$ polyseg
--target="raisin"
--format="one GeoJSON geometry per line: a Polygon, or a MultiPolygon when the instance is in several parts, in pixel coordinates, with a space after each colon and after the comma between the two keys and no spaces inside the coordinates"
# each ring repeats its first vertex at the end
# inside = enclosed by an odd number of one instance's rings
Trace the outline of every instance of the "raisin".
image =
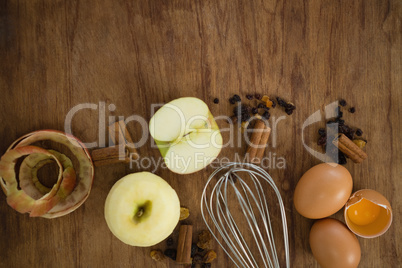
{"type": "Polygon", "coordinates": [[[198,247],[196,244],[197,243],[193,243],[191,246],[191,257],[195,257],[194,256],[197,252],[199,248],[198,247]]]}
{"type": "Polygon", "coordinates": [[[341,165],[343,165],[347,163],[346,157],[344,153],[340,151],[338,151],[338,163],[341,165]]]}
{"type": "Polygon", "coordinates": [[[219,99],[217,98],[216,98],[212,101],[216,104],[220,103],[219,102],[219,99]]]}
{"type": "Polygon", "coordinates": [[[276,103],[273,99],[272,101],[272,108],[275,108],[276,107],[276,103]]]}
{"type": "Polygon", "coordinates": [[[252,108],[252,114],[257,114],[258,113],[258,109],[256,108],[252,108]]]}
{"type": "Polygon", "coordinates": [[[172,237],[169,237],[166,242],[167,246],[169,247],[173,245],[174,243],[174,241],[172,237]]]}
{"type": "Polygon", "coordinates": [[[326,145],[326,140],[327,140],[326,136],[322,136],[318,139],[317,144],[320,145],[326,145]]]}
{"type": "Polygon", "coordinates": [[[355,113],[355,107],[351,107],[351,109],[350,107],[348,111],[351,113],[355,113]]]}
{"type": "Polygon", "coordinates": [[[340,101],[339,99],[339,103],[342,107],[346,106],[347,102],[343,99],[341,99],[340,101]]]}
{"type": "Polygon", "coordinates": [[[289,110],[295,110],[296,108],[294,104],[289,102],[288,104],[287,102],[285,108],[289,110]]]}
{"type": "Polygon", "coordinates": [[[286,103],[287,104],[284,100],[279,97],[276,98],[276,99],[278,103],[278,105],[283,106],[281,107],[286,107],[286,103]]]}
{"type": "Polygon", "coordinates": [[[252,100],[253,99],[253,95],[249,94],[247,94],[246,97],[248,100],[252,100]]]}
{"type": "Polygon", "coordinates": [[[203,261],[203,257],[199,254],[195,254],[193,258],[192,259],[192,263],[195,264],[201,264],[203,261]]]}
{"type": "Polygon", "coordinates": [[[210,268],[211,267],[211,263],[203,263],[201,266],[201,268],[210,268]]]}
{"type": "Polygon", "coordinates": [[[167,249],[164,251],[164,255],[172,259],[172,260],[176,260],[176,256],[177,252],[175,249],[167,249]]]}
{"type": "Polygon", "coordinates": [[[346,135],[346,134],[350,133],[351,130],[347,125],[341,124],[339,126],[339,133],[342,133],[346,135]]]}
{"type": "Polygon", "coordinates": [[[326,134],[326,130],[324,128],[320,128],[318,131],[318,134],[321,136],[325,136],[326,134]]]}
{"type": "Polygon", "coordinates": [[[267,111],[265,111],[262,116],[264,118],[267,120],[270,118],[270,113],[267,111]]]}
{"type": "Polygon", "coordinates": [[[235,102],[240,102],[241,100],[240,96],[236,94],[232,96],[234,97],[233,98],[235,102]]]}
{"type": "Polygon", "coordinates": [[[261,94],[256,93],[254,97],[258,100],[260,100],[262,96],[261,95],[261,94]]]}
{"type": "Polygon", "coordinates": [[[266,105],[262,103],[259,103],[257,107],[258,108],[262,108],[266,107],[266,105]]]}
{"type": "Polygon", "coordinates": [[[286,114],[291,115],[292,114],[294,110],[290,109],[285,108],[287,109],[285,109],[286,114]]]}
{"type": "Polygon", "coordinates": [[[355,133],[357,136],[362,136],[363,132],[361,129],[357,129],[355,133]]]}
{"type": "Polygon", "coordinates": [[[241,115],[241,122],[244,122],[250,119],[251,118],[250,114],[246,113],[245,113],[241,115]]]}
{"type": "Polygon", "coordinates": [[[343,112],[342,111],[338,111],[337,118],[342,118],[343,116],[343,112]]]}
{"type": "Polygon", "coordinates": [[[353,140],[354,138],[355,132],[356,131],[351,129],[349,133],[344,133],[349,139],[353,140]]]}
{"type": "Polygon", "coordinates": [[[236,102],[234,98],[230,98],[229,101],[231,104],[235,104],[236,102]]]}

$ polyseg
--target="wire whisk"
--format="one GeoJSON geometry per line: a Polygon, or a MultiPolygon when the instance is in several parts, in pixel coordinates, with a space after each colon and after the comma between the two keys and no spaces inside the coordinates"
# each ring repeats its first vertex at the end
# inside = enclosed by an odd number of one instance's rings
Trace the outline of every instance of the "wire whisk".
{"type": "Polygon", "coordinates": [[[257,268],[260,267],[279,268],[280,266],[272,228],[267,197],[265,194],[264,184],[268,183],[274,191],[278,200],[282,224],[284,244],[286,267],[290,268],[288,230],[284,205],[279,191],[270,175],[263,169],[255,165],[247,163],[229,163],[214,171],[210,176],[203,191],[201,201],[201,210],[202,216],[208,228],[216,240],[225,252],[237,267],[257,268]],[[208,219],[214,224],[210,225],[208,219]],[[247,239],[251,235],[252,239],[247,239]]]}

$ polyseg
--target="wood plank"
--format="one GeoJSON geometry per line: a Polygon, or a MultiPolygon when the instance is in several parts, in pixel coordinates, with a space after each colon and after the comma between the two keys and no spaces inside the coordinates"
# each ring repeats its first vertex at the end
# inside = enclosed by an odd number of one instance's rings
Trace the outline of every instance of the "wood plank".
{"type": "MultiPolygon", "coordinates": [[[[92,3],[82,1],[40,0],[25,1],[5,0],[0,3],[0,123],[0,155],[21,135],[40,129],[64,130],[67,113],[78,104],[91,104],[97,108],[78,111],[72,119],[72,133],[83,141],[107,145],[109,117],[138,115],[148,121],[154,104],[165,103],[178,97],[193,96],[205,100],[214,115],[230,115],[232,108],[227,99],[234,94],[260,93],[282,97],[295,103],[297,110],[277,123],[277,135],[271,134],[269,152],[286,160],[286,169],[272,167],[268,169],[280,189],[285,203],[289,226],[291,261],[294,267],[318,267],[308,244],[308,233],[313,221],[304,218],[295,211],[292,198],[295,185],[304,172],[320,161],[306,151],[301,140],[303,121],[323,106],[341,98],[356,107],[356,114],[345,113],[345,119],[351,125],[360,127],[368,141],[367,149],[368,159],[358,165],[351,162],[345,165],[354,177],[354,190],[365,188],[375,189],[387,197],[394,208],[394,223],[385,235],[371,240],[358,238],[363,252],[360,267],[396,267],[402,262],[400,216],[402,212],[401,183],[401,144],[402,24],[402,4],[399,0],[285,1],[276,0],[232,1],[124,1],[103,0],[92,3]],[[105,115],[105,123],[99,126],[99,115],[105,115]],[[221,100],[219,105],[212,103],[215,96],[221,100]]],[[[103,214],[103,205],[108,192],[118,179],[128,173],[154,169],[118,164],[97,168],[92,192],[85,204],[72,214],[55,220],[33,219],[15,212],[7,205],[5,196],[0,194],[0,238],[0,267],[160,267],[149,256],[150,249],[167,247],[165,242],[150,248],[135,248],[123,244],[109,232],[103,214]]],[[[202,189],[213,167],[187,176],[176,175],[160,167],[154,172],[167,180],[178,193],[182,204],[190,209],[189,221],[194,227],[194,235],[205,228],[199,209],[202,189]]],[[[137,150],[140,156],[159,160],[160,154],[149,140],[137,150]]],[[[240,145],[225,148],[219,157],[234,160],[235,154],[243,155],[247,145],[242,141],[240,145]]],[[[218,255],[213,267],[229,267],[231,262],[214,242],[218,255]]],[[[135,142],[140,139],[143,130],[138,122],[129,122],[128,128],[135,142]]],[[[312,147],[317,138],[315,131],[325,123],[321,122],[308,128],[306,142],[312,147]]],[[[284,114],[277,110],[272,113],[271,122],[284,114]]],[[[221,129],[229,127],[223,120],[217,120],[221,129]]],[[[166,262],[166,267],[180,267],[172,262],[166,262]]],[[[229,140],[229,133],[224,132],[224,141],[229,140]]],[[[342,220],[342,212],[333,217],[342,220]]],[[[277,224],[275,233],[281,232],[277,224]]],[[[283,263],[283,250],[280,254],[283,263]]]]}

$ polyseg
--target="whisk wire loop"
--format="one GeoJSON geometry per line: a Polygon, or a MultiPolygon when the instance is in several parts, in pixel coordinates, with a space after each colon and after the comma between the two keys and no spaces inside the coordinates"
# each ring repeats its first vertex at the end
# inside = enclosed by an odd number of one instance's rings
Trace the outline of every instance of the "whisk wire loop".
{"type": "Polygon", "coordinates": [[[237,267],[258,268],[259,264],[256,258],[262,259],[263,267],[272,268],[280,268],[278,257],[270,215],[268,201],[264,191],[263,182],[267,183],[273,190],[277,197],[282,221],[282,225],[286,267],[290,268],[289,246],[286,216],[283,202],[280,193],[273,180],[267,172],[261,168],[252,164],[246,163],[230,163],[217,169],[212,173],[208,179],[203,191],[201,201],[201,210],[202,216],[208,228],[218,243],[231,260],[237,267]],[[254,243],[248,243],[244,231],[241,227],[248,226],[249,234],[254,239],[254,243]],[[237,217],[231,213],[231,209],[238,209],[240,213],[236,213],[236,216],[243,215],[240,223],[237,217]],[[254,255],[250,247],[254,244],[257,249],[259,255],[254,255]],[[224,172],[215,182],[212,181],[218,174],[224,172]],[[239,174],[249,174],[245,179],[239,174]],[[247,179],[252,182],[247,184],[247,179]],[[209,221],[213,221],[211,226],[209,221]]]}

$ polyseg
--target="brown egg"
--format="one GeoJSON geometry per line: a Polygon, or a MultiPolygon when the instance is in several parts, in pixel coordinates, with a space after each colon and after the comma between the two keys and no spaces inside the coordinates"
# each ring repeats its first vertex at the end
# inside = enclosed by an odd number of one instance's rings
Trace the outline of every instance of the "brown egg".
{"type": "Polygon", "coordinates": [[[352,191],[353,183],[351,175],[345,167],[334,163],[322,163],[311,168],[302,176],[296,186],[294,194],[294,202],[296,210],[305,217],[313,219],[318,219],[327,217],[335,213],[342,208],[349,198],[352,191]]]}
{"type": "Polygon", "coordinates": [[[327,219],[318,220],[313,225],[310,232],[309,241],[312,252],[315,258],[321,266],[323,268],[357,268],[360,261],[361,255],[361,249],[358,240],[354,234],[348,229],[346,225],[339,221],[334,219],[327,218],[327,219]]]}
{"type": "Polygon", "coordinates": [[[344,212],[345,221],[349,229],[357,235],[366,238],[371,238],[379,236],[386,232],[392,224],[392,212],[391,205],[385,197],[376,191],[368,189],[364,189],[356,192],[352,195],[346,204],[344,212]]]}

